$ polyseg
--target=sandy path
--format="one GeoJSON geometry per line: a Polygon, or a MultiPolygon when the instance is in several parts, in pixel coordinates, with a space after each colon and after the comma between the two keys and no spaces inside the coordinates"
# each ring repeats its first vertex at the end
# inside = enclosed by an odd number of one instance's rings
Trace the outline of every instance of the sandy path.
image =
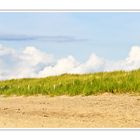
{"type": "Polygon", "coordinates": [[[90,128],[95,127],[93,128],[106,127],[140,127],[140,96],[135,96],[121,95],[117,96],[108,94],[103,95],[83,97],[79,96],[71,97],[66,96],[54,97],[40,96],[34,97],[36,96],[26,97],[0,97],[0,127],[26,127],[30,128],[35,127],[46,127],[48,128],[53,127],[57,128],[61,127],[62,128],[71,127],[75,128],[80,127],[90,128]]]}

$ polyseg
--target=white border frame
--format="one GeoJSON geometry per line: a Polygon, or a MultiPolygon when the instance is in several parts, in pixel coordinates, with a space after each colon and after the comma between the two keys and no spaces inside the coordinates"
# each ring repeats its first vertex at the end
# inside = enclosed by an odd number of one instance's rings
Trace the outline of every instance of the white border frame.
{"type": "MultiPolygon", "coordinates": [[[[41,13],[46,12],[52,13],[57,12],[73,12],[71,13],[76,12],[98,12],[96,13],[101,12],[115,12],[113,13],[120,12],[125,12],[123,13],[129,12],[127,13],[132,12],[140,12],[140,9],[129,9],[131,10],[127,9],[96,9],[98,10],[90,9],[0,9],[0,13],[3,12],[3,13],[8,12],[14,12],[12,13],[19,12],[36,12],[34,13],[43,12],[41,13]]],[[[45,130],[50,131],[127,131],[125,130],[130,131],[140,131],[140,128],[0,128],[0,131],[27,131],[25,130],[30,131],[47,131],[45,130]]]]}

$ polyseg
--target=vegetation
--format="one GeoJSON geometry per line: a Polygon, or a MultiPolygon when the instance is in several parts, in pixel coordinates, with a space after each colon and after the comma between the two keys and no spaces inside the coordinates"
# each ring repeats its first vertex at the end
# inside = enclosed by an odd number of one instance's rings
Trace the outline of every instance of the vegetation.
{"type": "Polygon", "coordinates": [[[15,79],[3,81],[0,81],[0,94],[8,96],[9,95],[25,95],[25,96],[42,94],[43,95],[48,95],[52,96],[61,95],[68,95],[72,96],[77,95],[95,95],[107,92],[115,94],[126,94],[124,93],[135,94],[140,95],[140,70],[137,70],[133,71],[129,71],[127,72],[123,71],[107,72],[103,72],[91,74],[85,74],[81,75],[73,74],[64,74],[60,76],[53,76],[45,78],[35,78],[19,79],[15,79]]]}

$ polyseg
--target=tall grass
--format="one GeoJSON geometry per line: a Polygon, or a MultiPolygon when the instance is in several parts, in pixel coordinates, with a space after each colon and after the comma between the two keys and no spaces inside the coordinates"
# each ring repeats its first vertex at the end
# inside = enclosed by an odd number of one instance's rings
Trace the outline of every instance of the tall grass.
{"type": "Polygon", "coordinates": [[[44,78],[40,78],[22,79],[8,80],[4,81],[0,81],[0,94],[3,95],[27,95],[25,96],[32,95],[38,95],[38,94],[54,96],[57,95],[68,95],[72,96],[77,95],[97,95],[106,92],[117,94],[127,93],[140,95],[140,70],[134,70],[136,71],[131,71],[127,72],[123,71],[107,72],[103,72],[92,74],[75,75],[73,74],[64,74],[60,76],[55,76],[44,78]]]}

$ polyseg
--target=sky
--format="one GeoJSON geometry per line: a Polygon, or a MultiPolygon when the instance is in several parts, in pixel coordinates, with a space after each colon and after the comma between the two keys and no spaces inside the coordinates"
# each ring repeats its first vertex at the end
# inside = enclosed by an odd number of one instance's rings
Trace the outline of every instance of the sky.
{"type": "Polygon", "coordinates": [[[138,69],[140,66],[140,13],[139,12],[0,12],[0,80],[5,79],[17,78],[30,77],[44,77],[52,75],[57,75],[65,73],[85,73],[103,71],[124,70],[138,69]]]}

